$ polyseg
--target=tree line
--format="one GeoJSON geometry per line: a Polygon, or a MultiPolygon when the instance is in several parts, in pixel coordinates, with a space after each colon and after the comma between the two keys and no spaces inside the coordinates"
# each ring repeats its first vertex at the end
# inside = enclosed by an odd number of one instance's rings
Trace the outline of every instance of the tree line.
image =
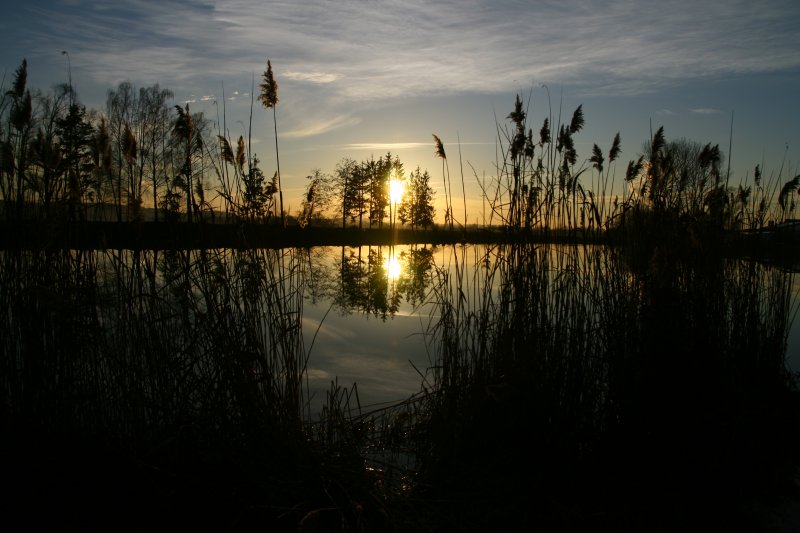
{"type": "MultiPolygon", "coordinates": [[[[0,218],[13,219],[136,221],[148,218],[157,221],[211,221],[263,223],[291,220],[302,227],[320,223],[382,228],[386,222],[424,229],[435,224],[434,193],[427,170],[406,171],[398,156],[390,153],[360,161],[344,157],[331,173],[312,170],[296,213],[285,211],[278,153],[278,85],[268,60],[257,100],[272,113],[276,148],[275,171],[269,173],[251,147],[249,131],[234,139],[223,125],[191,110],[189,104],[175,105],[173,92],[156,84],[138,89],[127,81],[108,91],[104,110],[89,110],[80,102],[70,81],[45,92],[27,88],[27,63],[24,59],[16,70],[8,87],[0,87],[0,218]],[[405,184],[402,198],[394,204],[390,197],[390,184],[394,179],[405,184]]],[[[641,214],[661,213],[670,218],[688,217],[731,228],[756,228],[792,217],[800,176],[787,180],[784,170],[765,178],[757,166],[751,184],[731,185],[730,169],[719,146],[680,139],[667,141],[662,127],[643,145],[639,159],[630,161],[621,182],[622,194],[615,184],[615,162],[622,151],[619,132],[606,153],[595,144],[590,158],[579,160],[573,138],[585,125],[581,105],[564,124],[546,117],[536,137],[522,100],[517,96],[507,129],[499,128],[501,164],[489,187],[481,183],[483,199],[492,212],[489,224],[524,230],[539,228],[601,229],[623,225],[641,214]]],[[[454,217],[449,171],[442,141],[435,135],[436,155],[442,159],[445,203],[444,220],[452,229],[454,217]]]]}
{"type": "Polygon", "coordinates": [[[333,174],[324,176],[319,170],[311,177],[301,216],[301,224],[312,217],[315,207],[322,213],[337,210],[343,227],[351,225],[382,228],[387,219],[390,224],[399,222],[412,228],[428,228],[434,224],[435,210],[433,206],[434,192],[430,184],[431,177],[427,171],[416,168],[406,176],[404,166],[399,157],[390,152],[379,158],[372,157],[360,162],[346,157],[338,163],[333,174]],[[390,197],[391,181],[403,183],[403,198],[394,206],[390,197]],[[316,206],[309,204],[316,201],[316,206]]]}
{"type": "MultiPolygon", "coordinates": [[[[142,221],[148,207],[153,221],[212,221],[265,223],[280,220],[283,225],[290,214],[284,210],[278,153],[277,86],[269,61],[264,73],[259,102],[273,113],[276,147],[276,171],[269,177],[250,145],[250,133],[234,138],[201,113],[191,111],[189,104],[175,105],[173,92],[156,84],[138,89],[126,80],[108,91],[104,110],[89,110],[81,103],[71,82],[56,85],[50,92],[27,88],[28,66],[24,59],[15,71],[10,86],[0,88],[0,204],[4,219],[142,221]]],[[[431,227],[435,214],[429,174],[417,168],[406,177],[400,157],[389,154],[359,162],[345,157],[331,175],[315,169],[309,177],[298,212],[292,217],[301,227],[341,219],[342,226],[381,227],[389,220],[417,227],[431,227]],[[389,180],[399,180],[406,184],[402,202],[393,206],[389,196],[389,180]]]]}

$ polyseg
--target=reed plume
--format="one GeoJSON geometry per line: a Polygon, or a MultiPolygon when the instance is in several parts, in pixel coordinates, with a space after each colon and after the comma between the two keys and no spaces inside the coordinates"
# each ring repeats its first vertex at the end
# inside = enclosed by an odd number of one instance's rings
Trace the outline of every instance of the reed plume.
{"type": "Polygon", "coordinates": [[[449,183],[449,169],[445,172],[447,167],[446,164],[447,159],[444,147],[442,141],[436,134],[432,134],[436,146],[435,156],[442,159],[443,173],[443,178],[445,193],[446,208],[445,217],[445,223],[449,224],[451,231],[453,228],[453,216],[451,200],[451,195],[449,183]]]}
{"type": "Polygon", "coordinates": [[[599,174],[603,172],[604,157],[600,149],[597,144],[593,144],[592,155],[589,160],[593,165],[594,168],[598,170],[599,174]]]}
{"type": "Polygon", "coordinates": [[[263,80],[260,86],[261,92],[258,98],[266,109],[273,109],[273,121],[275,138],[277,171],[280,208],[281,223],[285,228],[285,219],[283,203],[283,190],[282,192],[279,158],[276,110],[276,106],[279,101],[278,92],[278,84],[274,77],[271,63],[268,59],[266,71],[263,74],[263,80]]]}
{"type": "Polygon", "coordinates": [[[800,174],[791,179],[782,187],[778,197],[778,202],[782,212],[785,212],[787,208],[787,200],[792,193],[798,191],[798,186],[800,186],[800,174]]]}
{"type": "Polygon", "coordinates": [[[569,129],[572,134],[579,132],[583,127],[585,123],[584,116],[582,110],[582,104],[576,108],[574,112],[571,120],[569,129]]]}
{"type": "Polygon", "coordinates": [[[608,153],[609,162],[615,161],[619,155],[621,151],[621,141],[620,134],[621,133],[617,132],[612,143],[612,146],[608,153]]]}
{"type": "Polygon", "coordinates": [[[440,138],[435,134],[433,136],[436,147],[435,155],[443,160],[446,159],[446,155],[444,147],[442,142],[440,138]]]}
{"type": "Polygon", "coordinates": [[[237,142],[237,149],[235,158],[236,164],[240,174],[243,175],[244,173],[244,165],[246,157],[245,152],[245,145],[244,141],[243,136],[240,136],[237,142]]]}
{"type": "Polygon", "coordinates": [[[263,74],[263,80],[259,87],[261,90],[258,99],[266,109],[274,108],[279,101],[278,92],[278,84],[274,77],[270,61],[268,60],[267,68],[263,74]]]}
{"type": "Polygon", "coordinates": [[[218,135],[218,139],[220,143],[221,147],[222,155],[224,161],[232,166],[234,163],[234,155],[229,141],[223,135],[218,135]]]}

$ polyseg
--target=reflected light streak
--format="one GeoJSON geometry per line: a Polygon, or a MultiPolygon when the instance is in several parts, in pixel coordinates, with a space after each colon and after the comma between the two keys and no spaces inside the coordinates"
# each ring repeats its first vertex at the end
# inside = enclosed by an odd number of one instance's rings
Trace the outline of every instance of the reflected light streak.
{"type": "Polygon", "coordinates": [[[385,269],[389,280],[394,280],[399,278],[401,274],[402,270],[401,264],[397,257],[395,256],[393,250],[386,260],[384,264],[385,269]]]}

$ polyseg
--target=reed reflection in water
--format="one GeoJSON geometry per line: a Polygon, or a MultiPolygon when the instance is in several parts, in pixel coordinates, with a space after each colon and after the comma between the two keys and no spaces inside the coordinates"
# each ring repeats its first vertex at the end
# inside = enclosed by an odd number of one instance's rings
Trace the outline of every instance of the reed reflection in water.
{"type": "Polygon", "coordinates": [[[281,481],[267,490],[262,486],[265,466],[275,480],[295,480],[295,467],[307,460],[303,437],[305,353],[301,331],[305,272],[303,255],[293,250],[206,250],[183,252],[124,251],[4,252],[0,272],[0,382],[3,434],[13,436],[3,442],[5,456],[13,460],[10,477],[23,487],[17,494],[21,508],[42,500],[63,510],[106,515],[142,506],[142,517],[157,516],[158,509],[178,520],[185,507],[194,511],[208,504],[219,519],[247,505],[251,497],[280,489],[281,481]]]}
{"type": "Polygon", "coordinates": [[[430,327],[438,358],[433,368],[434,391],[421,401],[414,430],[420,440],[418,472],[425,497],[445,503],[447,520],[457,528],[496,527],[510,529],[535,524],[560,529],[604,524],[623,530],[652,530],[654,522],[666,530],[764,527],[752,510],[790,484],[798,466],[791,450],[798,442],[798,407],[795,376],[786,365],[786,342],[793,309],[791,274],[753,262],[699,254],[678,260],[662,250],[643,263],[613,247],[526,245],[488,248],[482,261],[470,261],[467,248],[452,248],[449,269],[441,270],[435,289],[439,320],[430,327]],[[465,499],[482,503],[469,508],[457,503],[465,499]]]}
{"type": "Polygon", "coordinates": [[[58,500],[63,509],[83,500],[112,514],[140,507],[151,513],[191,514],[200,524],[209,520],[199,509],[213,509],[211,524],[278,523],[292,527],[313,515],[356,530],[365,523],[382,527],[478,530],[606,524],[622,529],[649,529],[655,516],[666,526],[680,527],[694,515],[700,528],[760,520],[750,511],[786,485],[795,471],[798,419],[795,377],[786,366],[786,343],[793,313],[792,275],[751,261],[702,256],[678,261],[662,253],[643,263],[610,246],[522,245],[429,247],[423,246],[272,250],[4,252],[0,274],[0,385],[6,456],[19,466],[4,468],[21,488],[13,504],[58,500]],[[394,256],[401,270],[392,276],[394,256]]]}
{"type": "Polygon", "coordinates": [[[377,405],[401,401],[419,391],[422,374],[431,363],[423,334],[424,326],[430,319],[423,304],[434,277],[434,248],[414,245],[392,247],[316,248],[311,251],[311,276],[304,315],[306,343],[309,347],[309,391],[315,410],[319,409],[332,380],[348,386],[357,383],[361,406],[368,409],[377,405]]]}

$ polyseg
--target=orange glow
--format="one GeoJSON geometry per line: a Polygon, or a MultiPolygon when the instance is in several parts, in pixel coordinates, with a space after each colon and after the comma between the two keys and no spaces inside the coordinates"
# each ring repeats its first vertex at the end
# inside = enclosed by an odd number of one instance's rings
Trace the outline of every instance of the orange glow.
{"type": "Polygon", "coordinates": [[[395,205],[401,202],[404,190],[404,182],[400,180],[392,179],[389,183],[389,196],[391,204],[395,205]]]}

